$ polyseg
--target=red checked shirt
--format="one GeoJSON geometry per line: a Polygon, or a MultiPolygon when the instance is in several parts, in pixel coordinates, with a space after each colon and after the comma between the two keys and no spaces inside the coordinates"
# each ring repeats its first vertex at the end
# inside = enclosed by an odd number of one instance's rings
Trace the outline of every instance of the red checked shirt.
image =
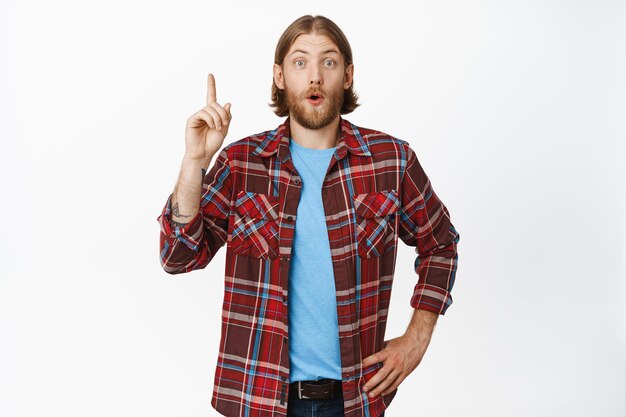
{"type": "MultiPolygon", "coordinates": [[[[224,147],[204,177],[200,209],[197,215],[183,227],[171,223],[171,194],[158,218],[160,226],[160,259],[163,269],[170,274],[180,274],[206,267],[221,247],[226,244],[225,286],[220,341],[211,405],[222,415],[233,417],[286,416],[289,390],[288,274],[298,205],[303,184],[289,153],[289,117],[276,129],[249,136],[224,147]]],[[[398,239],[416,249],[415,270],[419,277],[410,300],[411,307],[444,314],[452,302],[451,292],[457,267],[459,234],[451,223],[449,212],[437,196],[409,143],[379,131],[357,126],[340,117],[340,135],[322,186],[322,197],[330,245],[336,290],[344,411],[346,417],[377,417],[389,406],[397,391],[371,398],[361,389],[384,363],[361,367],[361,360],[382,349],[395,267],[398,239]]]]}

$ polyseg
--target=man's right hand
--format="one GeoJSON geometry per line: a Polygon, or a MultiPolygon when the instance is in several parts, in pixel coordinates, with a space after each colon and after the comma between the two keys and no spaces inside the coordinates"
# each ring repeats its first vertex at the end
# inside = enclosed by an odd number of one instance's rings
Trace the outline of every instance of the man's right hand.
{"type": "Polygon", "coordinates": [[[206,106],[194,114],[187,120],[185,136],[186,151],[185,152],[185,159],[203,161],[208,164],[210,160],[220,149],[227,134],[232,116],[230,111],[231,107],[231,103],[227,103],[222,107],[216,100],[216,93],[215,80],[212,74],[208,73],[207,87],[206,106]]]}

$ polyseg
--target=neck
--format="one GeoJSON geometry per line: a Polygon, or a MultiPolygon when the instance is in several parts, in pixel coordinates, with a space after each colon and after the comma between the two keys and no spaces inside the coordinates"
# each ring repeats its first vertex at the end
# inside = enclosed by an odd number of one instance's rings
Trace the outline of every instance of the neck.
{"type": "Polygon", "coordinates": [[[291,139],[296,141],[297,144],[307,148],[323,150],[335,147],[339,137],[340,116],[338,114],[335,119],[325,127],[318,129],[307,129],[295,121],[293,117],[290,117],[290,127],[291,139]]]}

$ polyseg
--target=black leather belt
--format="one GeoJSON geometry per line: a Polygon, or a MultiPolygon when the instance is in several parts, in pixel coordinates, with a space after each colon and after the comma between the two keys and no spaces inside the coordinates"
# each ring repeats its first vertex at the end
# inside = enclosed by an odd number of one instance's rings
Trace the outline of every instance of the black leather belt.
{"type": "Polygon", "coordinates": [[[341,380],[327,379],[319,379],[321,380],[297,381],[290,384],[290,395],[293,395],[300,399],[331,399],[342,395],[342,384],[341,380]]]}

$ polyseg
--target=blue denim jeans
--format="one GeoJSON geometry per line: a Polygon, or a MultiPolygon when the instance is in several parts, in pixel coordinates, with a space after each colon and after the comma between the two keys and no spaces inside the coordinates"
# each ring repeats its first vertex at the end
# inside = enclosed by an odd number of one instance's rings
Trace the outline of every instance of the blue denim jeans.
{"type": "MultiPolygon", "coordinates": [[[[288,408],[287,417],[344,417],[344,401],[343,396],[340,395],[331,399],[299,399],[295,394],[295,390],[290,390],[290,394],[288,400],[288,408]]],[[[379,416],[380,417],[384,417],[384,413],[379,416]]]]}

